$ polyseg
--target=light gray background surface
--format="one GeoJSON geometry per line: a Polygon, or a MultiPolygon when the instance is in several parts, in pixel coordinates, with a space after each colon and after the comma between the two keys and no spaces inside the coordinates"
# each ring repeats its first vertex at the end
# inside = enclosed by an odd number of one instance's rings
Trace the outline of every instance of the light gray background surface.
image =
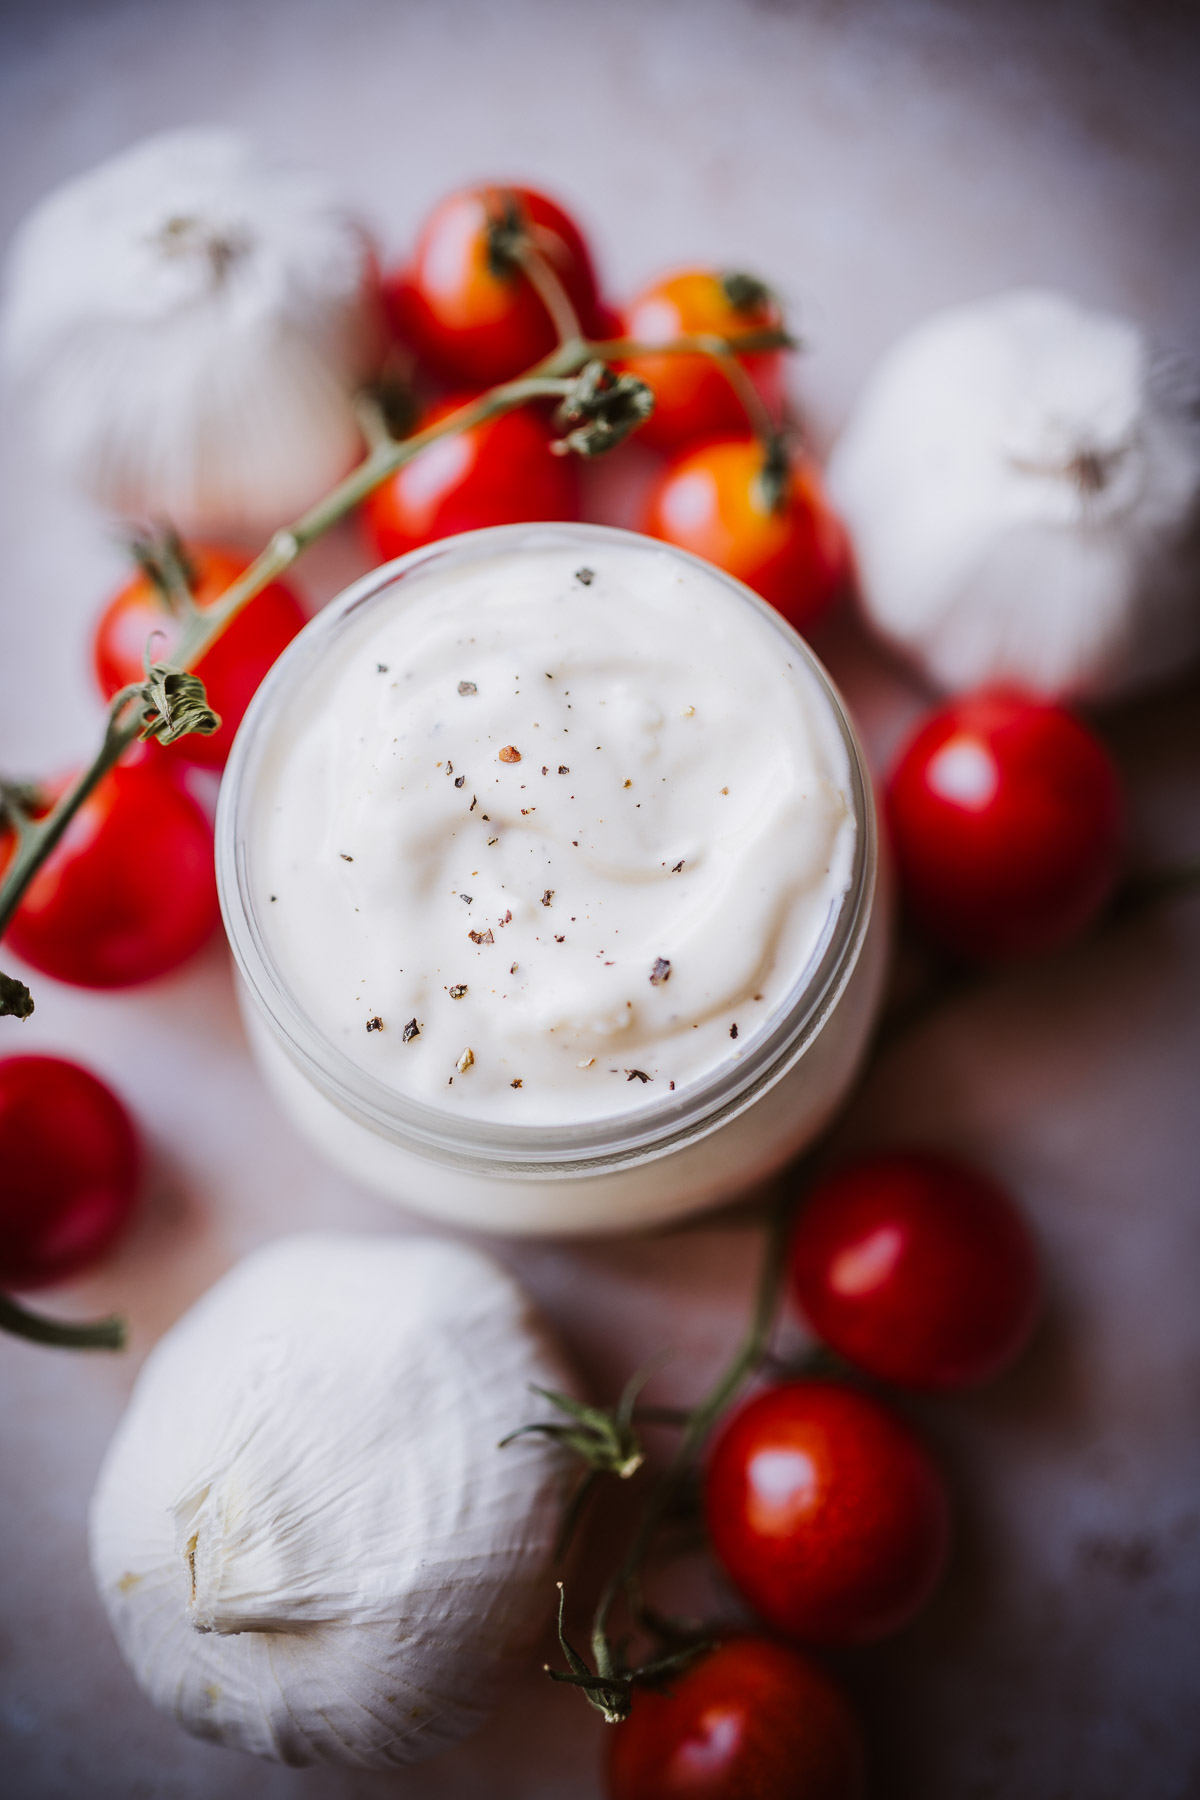
{"type": "MultiPolygon", "coordinates": [[[[1190,6],[883,3],[484,0],[267,0],[70,4],[0,7],[0,245],[45,189],[154,128],[213,119],[251,127],[274,149],[332,170],[397,253],[432,200],[457,181],[482,175],[541,181],[580,211],[613,295],[693,257],[759,269],[785,291],[811,347],[795,386],[817,444],[829,442],[873,358],[897,331],[935,306],[1033,279],[1137,315],[1170,340],[1195,345],[1200,323],[1200,44],[1190,6]]],[[[1013,1184],[1043,1239],[1051,1295],[1045,1328],[1021,1368],[986,1394],[920,1408],[959,1493],[960,1523],[953,1577],[915,1630],[846,1666],[872,1735],[876,1795],[943,1800],[1181,1800],[1200,1791],[1200,1448],[1198,1444],[1200,1211],[1195,1094],[1200,1057],[1200,906],[1181,902],[963,997],[886,1057],[845,1122],[842,1143],[923,1139],[962,1149],[1013,1184]]],[[[602,1728],[575,1696],[530,1673],[482,1736],[436,1763],[397,1778],[285,1771],[187,1740],[143,1701],[116,1654],[85,1569],[84,1512],[97,1464],[144,1351],[215,1274],[262,1239],[313,1223],[406,1230],[393,1210],[316,1165],[275,1112],[248,1062],[221,945],[181,974],[140,994],[90,996],[37,980],[38,1014],[24,1027],[5,1021],[0,1051],[43,1048],[82,1057],[126,1094],[154,1146],[153,1194],[141,1223],[111,1266],[58,1301],[65,1311],[127,1310],[133,1353],[105,1361],[0,1343],[0,1792],[17,1800],[332,1800],[398,1793],[420,1800],[590,1800],[602,1728]]],[[[0,423],[0,768],[45,773],[88,754],[100,723],[84,655],[89,620],[124,564],[106,525],[52,485],[10,409],[0,423]]],[[[757,1245],[753,1225],[736,1215],[651,1239],[499,1248],[555,1316],[596,1393],[608,1397],[647,1354],[667,1343],[683,1352],[661,1377],[661,1395],[694,1393],[728,1350],[745,1308],[757,1245]]],[[[1200,848],[1196,686],[1105,722],[1131,782],[1131,841],[1141,857],[1167,859],[1200,848]]],[[[882,766],[923,699],[843,621],[821,643],[882,766]]],[[[363,556],[349,533],[314,555],[302,577],[315,604],[360,568],[363,556]]],[[[621,481],[600,480],[596,501],[622,517],[621,481]]]]}

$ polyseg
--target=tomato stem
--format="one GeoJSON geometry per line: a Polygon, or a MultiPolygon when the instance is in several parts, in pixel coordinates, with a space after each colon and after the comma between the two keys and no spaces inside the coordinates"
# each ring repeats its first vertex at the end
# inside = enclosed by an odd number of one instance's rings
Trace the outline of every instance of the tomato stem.
{"type": "Polygon", "coordinates": [[[790,1190],[780,1190],[768,1217],[764,1244],[752,1315],[735,1354],[707,1394],[685,1415],[682,1439],[668,1467],[656,1483],[624,1555],[603,1587],[593,1619],[591,1646],[597,1672],[604,1679],[619,1673],[609,1630],[612,1611],[618,1599],[635,1589],[638,1575],[679,1486],[692,1469],[715,1422],[762,1361],[768,1351],[781,1298],[792,1211],[790,1190]]]}
{"type": "Polygon", "coordinates": [[[123,1320],[116,1316],[81,1324],[52,1320],[29,1311],[8,1297],[0,1294],[0,1330],[42,1345],[76,1349],[99,1349],[115,1351],[125,1348],[126,1330],[123,1320]]]}

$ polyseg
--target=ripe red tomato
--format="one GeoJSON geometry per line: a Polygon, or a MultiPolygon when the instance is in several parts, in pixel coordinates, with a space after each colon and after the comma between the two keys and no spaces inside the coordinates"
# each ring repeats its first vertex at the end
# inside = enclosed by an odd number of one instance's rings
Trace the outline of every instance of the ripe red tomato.
{"type": "Polygon", "coordinates": [[[757,1394],[726,1423],[711,1452],[705,1483],[705,1510],[713,1550],[746,1599],[770,1625],[791,1636],[828,1643],[857,1643],[880,1638],[905,1623],[929,1596],[941,1572],[947,1552],[949,1509],[943,1481],[928,1455],[909,1429],[869,1397],[834,1382],[801,1381],[774,1386],[757,1394]]]}
{"type": "Polygon", "coordinates": [[[384,295],[397,332],[414,347],[433,372],[446,381],[484,388],[519,374],[554,349],[558,336],[544,303],[520,268],[493,268],[489,258],[489,224],[513,205],[542,253],[559,278],[579,316],[586,336],[603,335],[604,320],[598,316],[596,283],[587,243],[573,220],[553,201],[530,188],[489,185],[455,191],[437,206],[422,227],[410,268],[384,276],[384,295]]]}
{"type": "MultiPolygon", "coordinates": [[[[743,276],[690,268],[651,285],[634,300],[625,314],[623,334],[649,342],[662,342],[685,334],[706,333],[726,337],[783,326],[782,309],[767,289],[743,276]]],[[[700,438],[743,436],[749,423],[742,403],[714,358],[699,354],[646,356],[628,359],[622,366],[645,381],[655,391],[655,412],[638,431],[641,441],[672,449],[700,438]]],[[[740,359],[777,421],[784,407],[783,353],[778,350],[747,356],[740,359]]]]}
{"type": "Polygon", "coordinates": [[[816,466],[803,458],[794,460],[782,510],[773,510],[760,488],[765,454],[755,439],[743,438],[713,442],[682,454],[668,463],[649,494],[643,528],[648,534],[705,558],[753,588],[800,631],[808,631],[831,604],[848,578],[849,564],[846,532],[827,502],[816,466]]]}
{"type": "Polygon", "coordinates": [[[1119,867],[1121,802],[1117,773],[1099,738],[1064,709],[999,690],[959,698],[928,717],[901,757],[890,780],[887,804],[903,892],[915,921],[949,951],[970,959],[1003,959],[1047,950],[1069,939],[1092,918],[1112,889],[1119,867]]]}
{"type": "Polygon", "coordinates": [[[980,1174],[952,1160],[931,1153],[895,1152],[866,1157],[837,1171],[818,1184],[804,1204],[792,1241],[790,1270],[792,1297],[820,1337],[841,1355],[884,1380],[917,1387],[949,1388],[985,1379],[1010,1362],[1027,1339],[1037,1310],[1038,1267],[1030,1234],[1008,1194],[980,1174]]]}
{"type": "Polygon", "coordinates": [[[762,1638],[747,1637],[726,1641],[681,1673],[670,1677],[663,1690],[636,1689],[631,1716],[609,1734],[608,1792],[612,1800],[857,1800],[863,1791],[864,1757],[857,1725],[845,1698],[817,1666],[794,1650],[762,1638]]]}
{"type": "MultiPolygon", "coordinates": [[[[551,453],[552,431],[541,417],[522,408],[433,443],[375,489],[364,504],[366,523],[380,560],[386,561],[441,537],[484,527],[524,521],[575,519],[579,513],[578,475],[572,458],[551,453]]],[[[442,403],[431,410],[422,424],[434,423],[464,403],[461,399],[442,403]]]]}
{"type": "MultiPolygon", "coordinates": [[[[117,768],[104,779],[74,817],[57,847],[36,873],[6,933],[5,941],[29,964],[54,978],[89,988],[117,988],[149,980],[174,968],[207,941],[218,917],[211,825],[198,805],[161,764],[148,760],[117,768]]],[[[12,838],[0,841],[0,867],[8,863],[12,838]]]]}
{"type": "MultiPolygon", "coordinates": [[[[295,595],[284,583],[271,583],[249,603],[196,666],[195,672],[205,683],[210,705],[222,718],[221,728],[208,738],[190,733],[168,749],[168,754],[202,766],[222,767],[252,696],[274,662],[305,623],[305,615],[295,595]]],[[[122,687],[143,677],[145,649],[152,633],[159,633],[150,645],[151,661],[168,661],[180,634],[180,623],[150,578],[141,573],[111,599],[98,621],[93,648],[94,668],[101,690],[107,698],[122,687]]],[[[193,594],[202,607],[213,603],[248,566],[248,557],[210,546],[189,546],[186,554],[194,576],[193,594]]]]}
{"type": "Polygon", "coordinates": [[[65,1280],[100,1260],[128,1224],[136,1201],[140,1174],[140,1151],[134,1127],[123,1105],[112,1091],[84,1068],[54,1056],[29,1055],[0,1058],[0,1287],[28,1290],[65,1280]]]}

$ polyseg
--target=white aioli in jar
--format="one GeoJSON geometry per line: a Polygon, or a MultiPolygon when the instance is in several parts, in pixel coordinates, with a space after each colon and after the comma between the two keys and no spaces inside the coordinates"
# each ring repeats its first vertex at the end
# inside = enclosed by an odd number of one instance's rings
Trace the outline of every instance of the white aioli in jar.
{"type": "Polygon", "coordinates": [[[269,952],[300,1006],[331,1043],[393,1091],[465,1119],[552,1126],[642,1111],[738,1061],[778,1016],[820,949],[850,882],[855,842],[846,747],[819,681],[765,614],[732,605],[726,584],[698,564],[614,537],[587,550],[548,544],[426,572],[344,631],[276,720],[255,789],[250,875],[269,952]]]}

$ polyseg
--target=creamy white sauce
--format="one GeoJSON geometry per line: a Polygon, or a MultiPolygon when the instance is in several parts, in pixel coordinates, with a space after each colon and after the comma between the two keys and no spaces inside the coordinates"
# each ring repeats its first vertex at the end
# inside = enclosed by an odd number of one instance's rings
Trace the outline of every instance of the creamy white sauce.
{"type": "Polygon", "coordinates": [[[854,846],[847,756],[827,695],[785,636],[717,579],[664,550],[599,540],[590,548],[523,548],[455,568],[412,574],[345,631],[276,719],[256,790],[249,872],[269,951],[304,1011],[353,1061],[399,1093],[465,1118],[559,1125],[648,1108],[740,1058],[785,1005],[822,944],[849,882],[854,846]]]}

